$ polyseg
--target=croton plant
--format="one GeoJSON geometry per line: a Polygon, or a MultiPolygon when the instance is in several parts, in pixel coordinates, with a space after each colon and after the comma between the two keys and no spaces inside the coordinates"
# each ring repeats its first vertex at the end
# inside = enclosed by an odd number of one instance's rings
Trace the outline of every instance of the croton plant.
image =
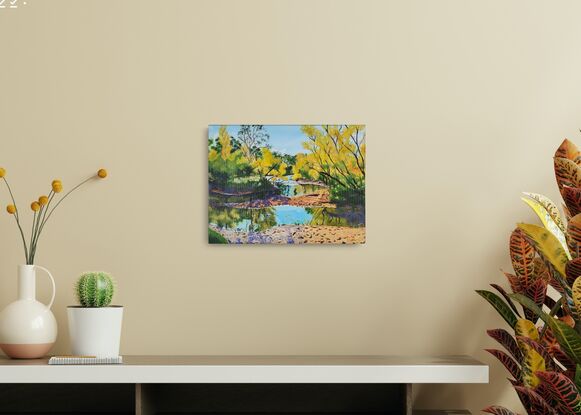
{"type": "MultiPolygon", "coordinates": [[[[504,272],[510,286],[511,293],[497,284],[490,284],[496,292],[478,289],[477,293],[490,303],[509,325],[511,330],[500,329],[487,330],[488,335],[501,345],[503,349],[486,349],[505,366],[511,376],[510,380],[528,414],[556,415],[581,414],[581,194],[581,154],[576,145],[566,139],[555,152],[554,166],[557,183],[564,202],[562,217],[555,203],[544,196],[532,193],[525,193],[522,199],[534,210],[543,226],[520,223],[511,235],[508,245],[514,273],[504,272]]],[[[499,415],[517,415],[514,411],[498,406],[489,406],[482,411],[499,415]]]]}

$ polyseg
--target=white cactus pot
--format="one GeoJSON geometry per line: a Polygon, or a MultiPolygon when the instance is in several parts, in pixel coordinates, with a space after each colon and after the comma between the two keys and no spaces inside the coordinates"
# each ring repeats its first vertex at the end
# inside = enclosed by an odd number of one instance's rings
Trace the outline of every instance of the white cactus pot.
{"type": "Polygon", "coordinates": [[[98,308],[91,308],[76,306],[69,306],[67,310],[70,336],[73,355],[104,357],[115,357],[119,356],[122,323],[123,311],[123,306],[113,306],[98,308]]]}

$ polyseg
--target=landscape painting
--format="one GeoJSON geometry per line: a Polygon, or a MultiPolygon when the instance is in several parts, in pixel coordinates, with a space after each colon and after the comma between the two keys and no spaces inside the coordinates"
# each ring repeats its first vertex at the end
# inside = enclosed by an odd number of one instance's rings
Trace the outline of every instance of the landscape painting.
{"type": "Polygon", "coordinates": [[[209,244],[365,244],[365,185],[366,163],[366,130],[364,125],[211,125],[208,129],[209,211],[209,244]]]}

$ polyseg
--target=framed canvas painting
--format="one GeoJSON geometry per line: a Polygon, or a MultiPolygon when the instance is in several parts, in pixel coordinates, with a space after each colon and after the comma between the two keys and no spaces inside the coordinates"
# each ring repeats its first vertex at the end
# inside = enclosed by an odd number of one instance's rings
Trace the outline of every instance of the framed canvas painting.
{"type": "Polygon", "coordinates": [[[209,227],[209,244],[365,244],[365,180],[366,158],[366,130],[364,125],[210,125],[208,129],[209,227]]]}

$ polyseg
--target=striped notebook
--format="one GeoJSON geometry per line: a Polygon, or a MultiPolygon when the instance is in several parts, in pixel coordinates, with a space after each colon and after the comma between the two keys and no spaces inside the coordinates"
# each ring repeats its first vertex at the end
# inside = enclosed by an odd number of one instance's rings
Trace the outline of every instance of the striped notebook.
{"type": "Polygon", "coordinates": [[[48,364],[51,365],[108,365],[123,364],[122,357],[123,356],[111,357],[79,356],[54,356],[49,359],[48,364]]]}

